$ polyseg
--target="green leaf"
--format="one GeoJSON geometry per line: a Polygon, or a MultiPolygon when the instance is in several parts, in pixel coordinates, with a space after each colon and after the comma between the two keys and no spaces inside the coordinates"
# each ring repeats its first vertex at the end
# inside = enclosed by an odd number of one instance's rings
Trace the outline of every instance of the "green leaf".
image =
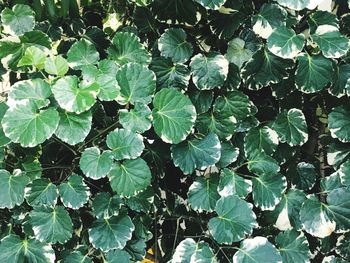
{"type": "Polygon", "coordinates": [[[196,111],[189,98],[178,91],[174,89],[163,89],[157,93],[154,98],[153,103],[154,108],[152,112],[154,129],[156,133],[164,142],[169,143],[176,144],[186,139],[186,137],[190,134],[196,119],[196,111]]]}
{"type": "Polygon", "coordinates": [[[41,178],[33,181],[25,188],[25,197],[29,205],[34,206],[44,206],[42,205],[54,207],[56,205],[58,194],[58,190],[56,186],[49,180],[45,178],[41,178]]]}
{"type": "Polygon", "coordinates": [[[24,199],[25,188],[29,181],[29,178],[23,173],[19,170],[14,170],[13,174],[11,174],[7,171],[2,169],[0,171],[0,189],[2,189],[0,192],[0,208],[6,208],[13,209],[16,205],[20,205],[23,203],[24,199]]]}
{"type": "Polygon", "coordinates": [[[267,46],[270,52],[277,56],[284,58],[293,58],[297,56],[302,50],[304,46],[304,35],[300,34],[296,35],[293,30],[283,26],[282,26],[274,30],[267,40],[267,46]]]}
{"type": "Polygon", "coordinates": [[[36,207],[29,213],[30,217],[30,224],[32,225],[35,236],[35,238],[41,242],[52,243],[59,243],[63,244],[72,237],[72,230],[73,224],[68,212],[64,208],[63,206],[47,207],[43,206],[41,207],[36,207]]]}
{"type": "Polygon", "coordinates": [[[65,109],[66,111],[73,112],[79,114],[83,112],[88,110],[95,104],[97,95],[99,91],[99,86],[95,83],[86,86],[78,82],[77,76],[66,76],[56,81],[52,87],[52,91],[54,96],[61,108],[65,109]]]}
{"type": "Polygon", "coordinates": [[[193,173],[196,169],[203,170],[208,167],[213,165],[219,161],[221,156],[221,145],[218,136],[213,133],[209,133],[206,137],[202,139],[198,139],[186,140],[186,141],[171,147],[171,150],[174,164],[182,170],[184,174],[189,174],[193,173]]]}
{"type": "Polygon", "coordinates": [[[211,212],[215,210],[216,203],[220,196],[217,189],[218,188],[219,178],[216,174],[211,174],[209,178],[197,177],[190,187],[188,193],[188,201],[192,208],[192,209],[197,211],[201,213],[203,211],[211,212]]]}
{"type": "Polygon", "coordinates": [[[132,62],[136,62],[145,65],[149,64],[151,60],[150,55],[145,48],[140,42],[140,40],[137,36],[132,33],[126,32],[117,32],[114,36],[112,40],[112,44],[108,50],[109,58],[116,61],[119,65],[123,65],[132,62]]]}
{"type": "Polygon", "coordinates": [[[50,138],[53,134],[57,127],[59,122],[59,116],[57,111],[53,108],[49,108],[45,110],[39,110],[34,103],[28,100],[23,100],[14,106],[14,107],[7,110],[3,118],[1,123],[4,130],[5,135],[9,138],[14,142],[20,143],[22,147],[33,147],[44,142],[45,140],[50,138]]]}
{"type": "Polygon", "coordinates": [[[239,148],[235,147],[230,143],[228,142],[223,142],[225,143],[221,143],[221,155],[220,159],[217,163],[216,165],[221,168],[223,168],[227,166],[236,161],[239,155],[239,148]]]}
{"type": "Polygon", "coordinates": [[[159,0],[154,2],[154,8],[157,18],[163,21],[171,20],[172,22],[177,21],[181,23],[186,23],[191,25],[195,25],[199,21],[199,17],[196,16],[197,9],[197,5],[193,1],[181,0],[159,0]]]}
{"type": "Polygon", "coordinates": [[[110,218],[113,216],[118,215],[122,204],[122,200],[116,195],[112,196],[109,193],[105,192],[101,192],[96,195],[96,196],[93,201],[92,204],[93,211],[96,218],[101,219],[110,218]]]}
{"type": "Polygon", "coordinates": [[[186,89],[189,83],[190,77],[190,71],[186,65],[177,63],[175,64],[169,59],[168,59],[162,57],[152,58],[152,62],[149,68],[156,74],[157,80],[157,85],[161,88],[169,88],[186,89]]]}
{"type": "Polygon", "coordinates": [[[95,147],[90,147],[92,148],[86,148],[82,154],[79,162],[80,168],[86,176],[95,180],[100,179],[104,177],[109,173],[112,168],[113,162],[111,156],[111,152],[109,151],[104,151],[101,153],[99,148],[95,147]]]}
{"type": "Polygon", "coordinates": [[[342,184],[345,186],[350,186],[350,160],[348,160],[345,162],[340,166],[338,171],[337,171],[342,184]]]}
{"type": "Polygon", "coordinates": [[[194,262],[203,263],[207,262],[210,263],[216,263],[217,261],[216,257],[213,252],[212,250],[206,242],[202,241],[198,243],[197,243],[191,238],[186,238],[178,244],[173,255],[172,260],[169,261],[169,263],[196,263],[194,262]]]}
{"type": "Polygon", "coordinates": [[[209,230],[211,234],[218,243],[223,244],[230,244],[241,240],[247,235],[252,234],[253,228],[257,227],[256,216],[252,209],[252,205],[234,195],[225,197],[221,197],[217,202],[215,210],[219,217],[210,218],[208,225],[209,230]]]}
{"type": "Polygon", "coordinates": [[[189,91],[189,94],[188,94],[192,102],[196,109],[197,114],[199,114],[207,112],[212,105],[213,99],[213,91],[200,91],[196,89],[194,89],[189,91]]]}
{"type": "Polygon", "coordinates": [[[60,76],[64,76],[68,71],[68,64],[66,60],[60,55],[56,55],[58,56],[53,56],[46,58],[45,63],[45,70],[48,74],[60,76]]]}
{"type": "Polygon", "coordinates": [[[328,127],[330,131],[332,137],[338,139],[343,142],[350,142],[350,129],[349,131],[350,125],[350,112],[349,108],[345,105],[344,105],[333,108],[332,111],[329,113],[328,118],[328,127]]]}
{"type": "Polygon", "coordinates": [[[12,85],[8,95],[7,105],[8,105],[12,108],[18,103],[23,103],[23,100],[29,100],[36,104],[38,108],[44,107],[48,105],[49,101],[48,99],[51,94],[51,89],[48,83],[41,79],[35,78],[34,79],[19,81],[12,85]]]}
{"type": "Polygon", "coordinates": [[[286,21],[287,14],[286,10],[280,7],[279,5],[275,4],[268,3],[263,5],[262,6],[258,14],[252,17],[252,22],[253,26],[252,28],[255,33],[256,34],[265,39],[266,39],[270,36],[274,29],[281,26],[285,26],[286,25],[285,21],[286,21]]]}
{"type": "Polygon", "coordinates": [[[315,33],[311,36],[313,40],[317,43],[321,50],[324,56],[328,58],[338,58],[344,56],[348,51],[350,46],[349,39],[341,34],[336,26],[330,25],[321,25],[317,27],[317,28],[315,33]]]}
{"type": "Polygon", "coordinates": [[[119,94],[120,88],[117,81],[116,77],[116,73],[119,69],[117,65],[114,61],[108,60],[101,60],[98,64],[98,68],[94,65],[86,66],[82,69],[82,73],[85,80],[90,83],[94,83],[98,84],[100,88],[100,92],[98,94],[98,99],[105,101],[111,101],[115,99],[119,94]]]}
{"type": "Polygon", "coordinates": [[[235,38],[228,42],[228,45],[227,52],[225,55],[226,59],[230,62],[228,63],[233,63],[239,67],[237,68],[241,68],[243,64],[247,61],[252,57],[253,53],[250,49],[246,48],[245,47],[245,42],[243,39],[239,38],[235,38]]]}
{"type": "Polygon", "coordinates": [[[55,253],[51,246],[47,244],[42,243],[34,239],[26,239],[22,240],[16,235],[10,234],[1,240],[0,249],[0,262],[16,262],[21,263],[26,262],[49,263],[55,263],[55,253]]]}
{"type": "Polygon", "coordinates": [[[208,17],[210,28],[213,34],[218,38],[227,40],[231,39],[238,34],[238,30],[243,23],[250,17],[254,9],[252,1],[243,1],[226,1],[224,5],[223,5],[216,11],[208,11],[208,17]]]}
{"type": "Polygon", "coordinates": [[[269,156],[265,153],[263,152],[255,151],[250,154],[248,161],[248,168],[250,172],[254,173],[259,176],[264,175],[266,176],[270,175],[275,175],[279,172],[280,168],[276,160],[269,156]]]}
{"type": "Polygon", "coordinates": [[[327,201],[328,205],[326,205],[327,213],[331,220],[335,222],[336,226],[336,231],[342,233],[347,232],[350,227],[350,188],[348,187],[346,188],[338,188],[333,190],[329,193],[327,197],[327,201]]]}
{"type": "Polygon", "coordinates": [[[208,9],[212,9],[216,10],[220,8],[225,2],[227,0],[194,0],[199,3],[203,6],[208,9]]]}
{"type": "Polygon", "coordinates": [[[335,249],[337,253],[338,254],[342,257],[348,260],[350,259],[350,233],[346,233],[343,235],[339,236],[336,243],[337,245],[335,249]]]}
{"type": "Polygon", "coordinates": [[[305,193],[297,189],[289,189],[283,196],[281,201],[271,213],[275,214],[276,216],[275,226],[282,231],[292,229],[293,227],[298,230],[302,229],[301,228],[301,224],[299,214],[300,216],[300,210],[302,205],[306,198],[305,193]]]}
{"type": "Polygon", "coordinates": [[[89,41],[83,38],[82,38],[71,46],[67,53],[67,60],[70,67],[74,69],[80,69],[84,66],[95,64],[97,63],[100,57],[94,45],[89,41]]]}
{"type": "Polygon", "coordinates": [[[283,6],[293,10],[301,10],[306,8],[310,9],[314,9],[317,5],[319,1],[303,0],[297,0],[290,2],[292,1],[284,0],[277,0],[278,3],[283,6]],[[313,2],[315,3],[312,3],[313,2]]]}
{"type": "Polygon", "coordinates": [[[140,103],[136,103],[133,109],[129,110],[123,109],[119,110],[119,121],[123,128],[129,130],[133,132],[142,133],[150,129],[151,127],[152,113],[148,106],[140,103]]]}
{"type": "Polygon", "coordinates": [[[309,244],[306,238],[302,232],[301,233],[293,229],[283,232],[279,233],[276,238],[276,244],[280,253],[282,257],[283,262],[296,262],[305,263],[309,262],[310,254],[309,248],[309,244]]]}
{"type": "Polygon", "coordinates": [[[315,195],[310,195],[306,201],[303,204],[300,211],[300,218],[302,225],[303,229],[308,233],[316,237],[323,238],[328,236],[334,231],[336,227],[336,223],[329,216],[327,212],[327,207],[317,199],[315,195]]]}
{"type": "Polygon", "coordinates": [[[83,142],[86,137],[89,133],[91,128],[92,122],[92,116],[91,111],[87,111],[80,114],[59,110],[59,114],[60,118],[59,124],[55,133],[56,136],[63,141],[71,145],[74,145],[78,143],[83,142]]]}
{"type": "Polygon", "coordinates": [[[287,184],[286,178],[279,174],[274,175],[268,174],[263,174],[258,177],[251,178],[253,185],[252,189],[254,204],[262,210],[273,210],[282,198],[282,193],[286,190],[287,184]]]}
{"type": "Polygon", "coordinates": [[[139,212],[143,211],[143,212],[147,213],[151,210],[153,202],[154,202],[154,196],[155,194],[153,188],[149,187],[136,195],[126,199],[126,204],[133,210],[139,212]]]}
{"type": "Polygon", "coordinates": [[[131,239],[133,230],[135,228],[129,216],[125,215],[121,215],[117,216],[113,216],[109,218],[98,219],[93,223],[92,227],[88,230],[90,243],[96,248],[100,249],[105,252],[106,252],[112,249],[123,249],[127,241],[131,239]]]}
{"type": "Polygon", "coordinates": [[[317,173],[316,173],[314,165],[305,162],[301,162],[297,164],[296,169],[291,168],[289,172],[291,173],[291,180],[290,180],[294,186],[299,189],[306,191],[312,189],[316,182],[316,178],[318,177],[317,173]]]}
{"type": "Polygon", "coordinates": [[[298,65],[295,74],[295,82],[298,89],[305,93],[313,93],[321,91],[332,79],[333,73],[332,61],[326,58],[321,55],[317,55],[311,56],[305,53],[301,53],[301,54],[297,56],[298,65]]]}
{"type": "MultiPolygon", "coordinates": [[[[348,145],[342,143],[337,140],[329,144],[329,146],[327,150],[327,163],[335,168],[335,169],[340,166],[343,162],[347,160],[347,158],[350,154],[350,149],[348,146],[348,145]]],[[[330,120],[329,118],[328,122],[330,120]]]]}
{"type": "Polygon", "coordinates": [[[127,160],[122,163],[117,163],[112,169],[108,175],[112,189],[119,194],[127,197],[136,195],[139,192],[145,189],[149,186],[152,177],[150,169],[145,161],[140,158],[133,160],[127,160]]]}
{"type": "Polygon", "coordinates": [[[145,66],[137,63],[128,63],[120,68],[117,72],[117,80],[120,87],[121,87],[119,96],[117,98],[118,103],[124,105],[129,103],[133,104],[138,103],[149,104],[151,101],[156,88],[156,77],[154,73],[145,66]]]}
{"type": "Polygon", "coordinates": [[[108,263],[131,263],[131,258],[130,254],[123,250],[111,250],[107,253],[106,257],[107,256],[108,263]]]}
{"type": "Polygon", "coordinates": [[[304,114],[301,110],[297,109],[291,109],[287,111],[285,110],[278,114],[271,128],[276,131],[279,137],[279,140],[284,143],[285,142],[292,146],[303,145],[308,139],[308,134],[307,125],[304,114]]]}
{"type": "Polygon", "coordinates": [[[238,263],[257,263],[255,262],[264,263],[278,263],[282,262],[282,258],[275,246],[270,243],[267,238],[259,236],[255,236],[257,237],[245,239],[241,244],[240,249],[233,257],[233,262],[238,263]]]}
{"type": "Polygon", "coordinates": [[[329,192],[335,189],[340,188],[344,186],[341,181],[341,170],[339,170],[326,177],[321,179],[320,186],[322,191],[327,192],[329,192]]]}
{"type": "Polygon", "coordinates": [[[162,34],[158,41],[158,48],[160,52],[163,57],[170,58],[175,63],[185,63],[191,57],[193,52],[193,48],[191,44],[186,41],[186,33],[183,29],[179,28],[169,28],[162,34]]]}
{"type": "Polygon", "coordinates": [[[106,141],[108,147],[112,150],[111,154],[115,160],[132,159],[139,157],[142,153],[144,149],[143,137],[139,134],[129,131],[131,130],[120,129],[116,129],[108,134],[106,141]]]}
{"type": "Polygon", "coordinates": [[[258,150],[262,152],[264,152],[268,155],[272,155],[275,151],[277,147],[279,142],[278,140],[278,136],[276,132],[270,128],[266,126],[265,126],[261,128],[253,128],[249,130],[244,139],[244,150],[247,156],[248,156],[256,150],[258,150]]]}
{"type": "Polygon", "coordinates": [[[35,67],[40,70],[42,70],[44,67],[45,63],[46,55],[42,50],[37,47],[33,46],[27,48],[24,55],[20,60],[17,65],[18,67],[27,66],[31,66],[35,67]]]}
{"type": "Polygon", "coordinates": [[[199,90],[210,90],[216,87],[222,87],[227,77],[229,68],[229,63],[226,58],[222,55],[216,52],[212,52],[207,55],[198,54],[192,57],[190,65],[191,69],[192,78],[193,82],[199,90]]]}
{"type": "Polygon", "coordinates": [[[311,33],[313,34],[316,30],[318,26],[325,25],[329,25],[337,27],[339,22],[337,17],[336,14],[331,13],[331,12],[319,10],[314,11],[316,12],[311,13],[308,17],[308,21],[310,28],[311,33]]]}
{"type": "Polygon", "coordinates": [[[35,25],[34,13],[32,9],[27,5],[19,4],[15,4],[12,9],[5,7],[1,13],[1,20],[3,28],[3,32],[12,35],[22,35],[28,31],[32,31],[35,25]]]}
{"type": "Polygon", "coordinates": [[[235,195],[241,198],[245,198],[251,191],[252,193],[252,184],[251,180],[245,179],[240,176],[234,172],[226,168],[224,168],[221,172],[220,177],[220,181],[218,187],[218,192],[222,197],[226,197],[231,195],[235,195]]]}
{"type": "Polygon", "coordinates": [[[89,255],[84,255],[79,251],[75,251],[71,253],[66,257],[64,258],[63,263],[92,263],[92,261],[90,257],[87,256],[89,255]]]}
{"type": "Polygon", "coordinates": [[[215,133],[219,138],[225,140],[229,140],[232,136],[236,128],[237,121],[236,120],[232,115],[228,117],[217,112],[210,112],[199,115],[197,120],[196,127],[200,133],[205,134],[211,133],[215,133]]]}
{"type": "Polygon", "coordinates": [[[329,89],[330,94],[331,94],[338,97],[339,98],[345,95],[347,91],[347,86],[348,86],[347,82],[350,77],[350,65],[346,64],[341,64],[343,65],[336,65],[336,67],[334,71],[334,78],[331,85],[329,89]]]}
{"type": "Polygon", "coordinates": [[[294,64],[292,60],[283,59],[269,52],[266,48],[262,47],[262,48],[255,52],[251,59],[248,61],[242,69],[241,74],[244,83],[249,86],[249,88],[254,90],[259,89],[263,86],[267,86],[272,83],[277,83],[288,76],[288,69],[293,68],[294,64]]]}
{"type": "Polygon", "coordinates": [[[82,177],[79,175],[73,173],[73,174],[69,176],[67,182],[63,183],[60,184],[59,189],[60,198],[65,207],[71,208],[74,209],[78,209],[81,207],[88,201],[90,194],[89,188],[87,186],[84,182],[82,177]]]}
{"type": "Polygon", "coordinates": [[[228,117],[233,116],[237,120],[243,120],[249,116],[254,115],[257,111],[256,106],[250,100],[248,96],[243,93],[239,91],[229,91],[226,95],[222,96],[218,96],[213,106],[214,108],[214,112],[218,112],[222,116],[228,117]]]}

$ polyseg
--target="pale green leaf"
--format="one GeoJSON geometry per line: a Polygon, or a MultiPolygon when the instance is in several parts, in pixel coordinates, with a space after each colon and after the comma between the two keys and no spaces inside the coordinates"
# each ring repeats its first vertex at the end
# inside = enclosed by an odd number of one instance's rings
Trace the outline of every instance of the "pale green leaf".
{"type": "Polygon", "coordinates": [[[88,201],[90,194],[89,188],[87,186],[84,182],[82,177],[79,175],[73,173],[73,174],[69,176],[67,181],[63,183],[60,184],[59,189],[60,198],[62,202],[66,207],[74,209],[78,209],[81,207],[88,201]]]}
{"type": "Polygon", "coordinates": [[[270,52],[280,57],[285,58],[293,58],[297,56],[302,50],[304,46],[304,35],[300,34],[296,35],[293,30],[286,27],[282,26],[273,31],[271,35],[267,38],[267,46],[270,52]]]}
{"type": "Polygon", "coordinates": [[[97,180],[102,178],[106,176],[112,168],[113,161],[112,160],[110,151],[104,151],[101,153],[99,148],[95,147],[90,147],[92,148],[86,148],[82,154],[80,160],[79,165],[80,163],[80,168],[87,177],[97,180]]]}
{"type": "Polygon", "coordinates": [[[156,77],[153,71],[150,70],[145,66],[138,63],[128,63],[120,68],[117,72],[116,78],[120,87],[120,93],[117,98],[118,103],[124,105],[129,103],[133,104],[138,103],[149,104],[151,101],[156,88],[156,77]]]}
{"type": "Polygon", "coordinates": [[[66,76],[56,81],[52,87],[52,91],[54,96],[61,108],[65,109],[66,111],[73,112],[79,114],[83,112],[88,110],[95,104],[97,95],[99,91],[99,86],[95,83],[86,86],[78,82],[77,76],[66,76]]]}
{"type": "Polygon", "coordinates": [[[221,172],[220,177],[220,181],[218,187],[218,192],[222,197],[226,197],[232,195],[236,195],[241,198],[245,198],[251,191],[252,193],[252,184],[251,180],[245,179],[240,176],[234,172],[226,168],[224,168],[221,172]]]}
{"type": "Polygon", "coordinates": [[[188,201],[192,208],[193,209],[199,212],[206,211],[210,212],[214,211],[217,201],[220,197],[217,189],[218,187],[219,179],[218,175],[211,174],[209,178],[199,177],[193,182],[189,188],[188,194],[188,201]]]}
{"type": "Polygon", "coordinates": [[[259,236],[255,236],[257,237],[244,239],[240,246],[240,250],[233,255],[233,263],[255,263],[257,262],[262,263],[282,263],[282,258],[280,254],[273,244],[270,243],[267,238],[259,236]]]}
{"type": "Polygon", "coordinates": [[[98,62],[100,56],[95,47],[91,42],[83,38],[82,38],[71,46],[67,53],[67,58],[68,64],[71,68],[76,69],[80,69],[84,66],[95,64],[98,62]]]}
{"type": "Polygon", "coordinates": [[[132,159],[139,157],[142,153],[144,149],[143,137],[139,134],[130,131],[125,129],[116,129],[108,134],[106,141],[107,146],[111,149],[111,154],[115,160],[132,159]]]}
{"type": "Polygon", "coordinates": [[[24,173],[19,170],[14,170],[13,174],[12,174],[5,170],[1,169],[0,172],[0,208],[7,208],[12,209],[17,205],[21,205],[24,200],[25,188],[29,181],[29,179],[24,173]]]}
{"type": "Polygon", "coordinates": [[[150,108],[146,105],[140,103],[136,103],[133,109],[128,110],[124,109],[119,110],[119,121],[123,128],[129,130],[133,132],[142,133],[150,129],[151,128],[152,114],[150,108]]]}
{"type": "Polygon", "coordinates": [[[216,52],[212,52],[207,55],[199,54],[195,55],[191,60],[190,67],[191,67],[192,79],[194,83],[199,90],[210,90],[216,87],[222,87],[227,77],[229,68],[229,63],[226,58],[222,55],[216,52]]]}
{"type": "Polygon", "coordinates": [[[324,56],[328,58],[338,58],[344,56],[348,52],[350,45],[349,40],[346,36],[342,36],[337,27],[332,25],[320,25],[316,30],[316,32],[311,36],[313,40],[317,43],[321,50],[324,56]]]}
{"type": "Polygon", "coordinates": [[[66,59],[65,59],[60,55],[56,55],[58,56],[53,56],[46,58],[45,63],[45,70],[48,74],[60,76],[64,76],[68,71],[69,68],[66,59]]]}
{"type": "Polygon", "coordinates": [[[15,4],[12,9],[5,7],[1,13],[1,20],[3,28],[3,32],[12,35],[21,35],[29,31],[32,31],[35,25],[34,13],[32,9],[27,5],[19,4],[15,4]]]}
{"type": "Polygon", "coordinates": [[[38,110],[38,109],[34,102],[27,100],[23,100],[18,103],[14,107],[7,110],[3,118],[1,123],[4,130],[5,135],[9,138],[14,142],[20,143],[23,147],[33,147],[37,145],[42,143],[51,137],[55,131],[59,123],[59,117],[58,113],[54,108],[50,108],[43,110],[38,110]]]}
{"type": "Polygon", "coordinates": [[[74,145],[78,143],[83,142],[86,137],[89,133],[91,128],[92,122],[92,116],[91,111],[87,111],[80,114],[77,114],[73,112],[68,112],[64,110],[60,110],[59,113],[60,119],[59,124],[55,132],[56,136],[63,141],[71,145],[74,145]]]}
{"type": "Polygon", "coordinates": [[[151,59],[150,60],[150,55],[145,48],[140,42],[140,40],[137,36],[132,33],[126,32],[117,32],[114,36],[112,40],[112,45],[108,50],[109,58],[116,61],[119,65],[123,65],[131,62],[135,62],[146,65],[150,63],[151,59]]]}

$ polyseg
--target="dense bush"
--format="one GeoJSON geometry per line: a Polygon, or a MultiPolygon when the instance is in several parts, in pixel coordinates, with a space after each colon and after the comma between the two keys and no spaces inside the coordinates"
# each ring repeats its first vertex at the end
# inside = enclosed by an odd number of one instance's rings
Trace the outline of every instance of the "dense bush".
{"type": "Polygon", "coordinates": [[[11,88],[3,93],[4,100],[0,105],[0,141],[1,149],[0,190],[0,262],[103,262],[118,263],[142,261],[145,257],[155,262],[205,263],[210,262],[263,262],[274,263],[331,262],[350,262],[350,100],[350,58],[349,54],[350,16],[347,0],[333,1],[331,6],[323,10],[329,1],[313,0],[226,0],[113,0],[109,1],[77,0],[14,0],[1,3],[1,30],[0,51],[2,83],[10,82],[11,88]]]}

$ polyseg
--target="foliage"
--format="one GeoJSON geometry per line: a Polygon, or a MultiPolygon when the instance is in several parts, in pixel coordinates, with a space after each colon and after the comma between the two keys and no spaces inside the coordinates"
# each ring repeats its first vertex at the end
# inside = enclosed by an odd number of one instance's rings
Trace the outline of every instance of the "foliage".
{"type": "Polygon", "coordinates": [[[137,262],[147,258],[153,261],[178,263],[235,262],[301,263],[306,262],[350,262],[350,234],[350,58],[349,54],[350,20],[349,1],[333,0],[330,7],[325,7],[327,1],[297,0],[118,0],[108,1],[86,0],[11,0],[1,2],[0,78],[12,86],[0,104],[0,262],[137,262]]]}

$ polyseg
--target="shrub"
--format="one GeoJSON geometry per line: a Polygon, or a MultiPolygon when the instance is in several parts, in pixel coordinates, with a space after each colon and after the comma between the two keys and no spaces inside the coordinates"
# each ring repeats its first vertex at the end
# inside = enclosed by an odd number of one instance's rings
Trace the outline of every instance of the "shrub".
{"type": "Polygon", "coordinates": [[[174,0],[119,0],[111,1],[41,0],[26,1],[14,0],[1,4],[1,27],[0,54],[3,83],[10,82],[11,90],[3,92],[4,100],[0,105],[0,143],[1,147],[0,192],[0,262],[134,262],[147,258],[155,262],[205,263],[210,262],[325,262],[350,262],[350,110],[349,7],[347,1],[333,1],[332,8],[326,11],[317,6],[320,1],[174,0]]]}

